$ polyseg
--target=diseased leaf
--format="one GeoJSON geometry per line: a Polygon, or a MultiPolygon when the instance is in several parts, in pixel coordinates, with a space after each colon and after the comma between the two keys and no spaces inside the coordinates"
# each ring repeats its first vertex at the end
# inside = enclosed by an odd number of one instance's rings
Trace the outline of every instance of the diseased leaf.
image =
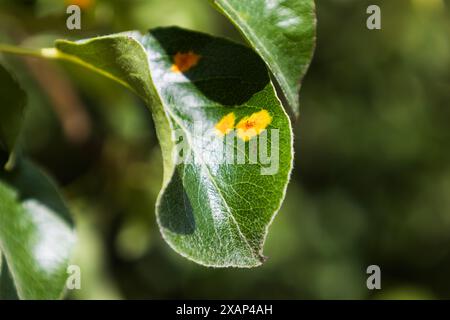
{"type": "Polygon", "coordinates": [[[51,180],[27,160],[20,160],[11,172],[0,171],[0,250],[2,254],[0,281],[0,296],[4,298],[39,299],[56,299],[61,297],[63,293],[67,276],[66,272],[75,241],[75,236],[68,211],[51,180]]]}
{"type": "Polygon", "coordinates": [[[0,150],[11,152],[19,134],[23,119],[23,115],[26,104],[26,94],[8,71],[0,64],[0,150]]]}
{"type": "Polygon", "coordinates": [[[261,264],[264,259],[262,251],[268,228],[282,202],[292,166],[292,132],[289,120],[276,95],[264,63],[252,50],[229,41],[204,34],[176,28],[158,28],[144,35],[129,33],[96,38],[80,42],[57,41],[53,57],[76,62],[118,81],[139,94],[151,107],[164,157],[164,182],[157,204],[157,217],[164,239],[180,254],[203,265],[221,267],[253,267],[261,264]],[[255,144],[258,151],[268,153],[268,157],[254,152],[255,144]],[[235,161],[223,159],[234,154],[235,161]]]}
{"type": "MultiPolygon", "coordinates": [[[[158,201],[158,219],[165,238],[179,252],[203,264],[215,266],[257,266],[263,261],[262,248],[267,228],[281,203],[291,166],[291,130],[289,121],[276,96],[264,64],[256,54],[244,47],[224,40],[197,33],[174,29],[157,29],[141,40],[149,55],[150,70],[159,96],[170,119],[173,128],[179,130],[188,147],[183,150],[184,160],[175,166],[172,177],[158,201]],[[260,125],[267,131],[278,129],[279,147],[275,152],[280,154],[274,165],[278,167],[272,175],[264,175],[261,163],[249,164],[249,143],[245,135],[239,135],[239,125],[241,121],[252,124],[257,134],[260,125]],[[234,113],[236,120],[237,138],[230,142],[235,157],[241,152],[245,153],[246,164],[238,164],[236,159],[230,164],[215,161],[220,155],[222,146],[226,141],[221,134],[211,134],[222,118],[234,113]],[[199,61],[183,73],[173,72],[174,58],[178,54],[187,52],[199,56],[199,61]],[[267,112],[267,117],[259,122],[256,116],[250,123],[247,118],[262,112],[267,112]],[[237,141],[245,145],[246,149],[238,149],[237,141]]],[[[257,141],[258,136],[253,135],[253,141],[257,141]]],[[[272,143],[273,133],[268,142],[272,143]]]]}
{"type": "Polygon", "coordinates": [[[299,115],[299,93],[301,81],[311,61],[315,44],[315,8],[313,0],[211,0],[217,8],[235,24],[251,45],[260,55],[274,75],[295,115],[299,115]]]}

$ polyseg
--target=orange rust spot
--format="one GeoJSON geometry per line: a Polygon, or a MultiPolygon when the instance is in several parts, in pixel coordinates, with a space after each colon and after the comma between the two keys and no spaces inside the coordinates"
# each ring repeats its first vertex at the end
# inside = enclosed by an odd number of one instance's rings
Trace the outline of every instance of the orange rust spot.
{"type": "Polygon", "coordinates": [[[267,110],[262,110],[255,113],[240,120],[240,122],[236,125],[237,131],[237,136],[243,140],[246,141],[250,140],[254,136],[258,135],[265,130],[267,126],[272,122],[272,118],[267,110]]]}
{"type": "Polygon", "coordinates": [[[190,52],[184,53],[179,52],[175,54],[173,58],[174,62],[171,68],[172,72],[178,73],[185,72],[189,70],[193,67],[197,65],[201,57],[201,56],[197,54],[192,51],[188,51],[190,52]]]}
{"type": "Polygon", "coordinates": [[[223,117],[215,126],[216,132],[218,135],[223,136],[227,134],[233,129],[235,122],[235,116],[233,112],[231,112],[223,117]]]}
{"type": "Polygon", "coordinates": [[[95,1],[96,0],[65,0],[66,5],[75,5],[79,6],[82,10],[84,10],[88,9],[94,5],[95,1]]]}

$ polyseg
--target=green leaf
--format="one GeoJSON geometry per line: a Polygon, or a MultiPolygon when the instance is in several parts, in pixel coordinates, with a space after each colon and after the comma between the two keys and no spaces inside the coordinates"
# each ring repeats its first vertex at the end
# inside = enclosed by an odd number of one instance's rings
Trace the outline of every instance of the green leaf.
{"type": "Polygon", "coordinates": [[[13,280],[10,272],[6,263],[2,261],[2,255],[0,251],[0,300],[16,300],[20,298],[17,296],[17,292],[14,286],[13,280]]]}
{"type": "Polygon", "coordinates": [[[283,200],[292,164],[292,132],[289,120],[276,94],[263,61],[251,49],[220,38],[176,28],[158,28],[144,35],[129,33],[96,38],[78,42],[58,41],[54,52],[48,52],[48,56],[79,63],[127,86],[141,96],[151,107],[164,157],[164,182],[157,204],[157,217],[164,239],[180,254],[200,264],[219,267],[253,267],[261,264],[264,259],[262,249],[268,228],[283,200]],[[215,131],[215,127],[226,115],[234,114],[235,125],[248,120],[257,125],[270,118],[268,126],[262,126],[262,133],[246,141],[242,138],[230,139],[236,131],[232,130],[223,137],[215,131]],[[270,164],[263,164],[260,158],[253,164],[248,163],[251,156],[248,147],[264,135],[268,136],[267,149],[274,148],[273,155],[279,158],[272,163],[275,168],[274,173],[267,172],[270,164]],[[245,164],[216,162],[223,146],[228,146],[235,155],[244,155],[245,164]],[[237,140],[247,149],[238,148],[237,140]],[[185,148],[180,152],[180,140],[185,148]]]}
{"type": "Polygon", "coordinates": [[[274,75],[295,115],[299,115],[299,92],[302,79],[311,61],[315,44],[315,33],[316,21],[314,0],[211,0],[215,5],[242,33],[254,49],[258,52],[274,75]]]}
{"type": "MultiPolygon", "coordinates": [[[[66,270],[74,242],[74,236],[71,226],[72,222],[66,208],[51,181],[28,161],[18,158],[13,166],[10,160],[7,172],[0,168],[0,299],[53,299],[60,298],[65,286],[66,270]]],[[[0,163],[5,162],[7,157],[16,147],[17,137],[19,136],[26,104],[26,94],[5,68],[0,65],[0,163]]]]}
{"type": "Polygon", "coordinates": [[[20,131],[21,126],[23,119],[23,115],[26,104],[26,94],[8,71],[0,64],[0,149],[8,152],[12,151],[20,131]]]}
{"type": "Polygon", "coordinates": [[[0,294],[1,298],[42,299],[56,299],[61,297],[63,293],[67,276],[67,269],[75,240],[75,236],[68,211],[57,191],[54,183],[30,162],[26,160],[20,160],[11,172],[0,171],[0,251],[2,255],[0,282],[0,294]]]}

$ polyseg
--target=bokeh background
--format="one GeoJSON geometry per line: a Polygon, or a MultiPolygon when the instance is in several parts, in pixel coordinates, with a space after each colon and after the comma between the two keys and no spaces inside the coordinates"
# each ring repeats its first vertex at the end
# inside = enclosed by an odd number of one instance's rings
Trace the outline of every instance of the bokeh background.
{"type": "MultiPolygon", "coordinates": [[[[73,65],[2,56],[0,60],[12,69],[29,95],[29,107],[23,139],[25,151],[56,178],[62,187],[77,221],[80,244],[74,261],[82,267],[82,290],[68,292],[68,299],[189,298],[382,299],[399,298],[450,298],[450,0],[317,0],[318,29],[316,53],[301,90],[301,116],[295,124],[295,166],[285,202],[271,229],[265,248],[269,260],[261,267],[249,270],[204,268],[180,257],[163,242],[156,225],[154,203],[162,181],[161,155],[149,112],[140,100],[115,83],[73,65]],[[369,291],[366,287],[366,267],[372,264],[380,265],[382,275],[382,290],[369,291]],[[378,4],[382,11],[382,30],[369,31],[366,26],[368,4],[378,4]]],[[[77,39],[134,29],[144,30],[161,25],[177,25],[243,41],[232,25],[213,9],[206,0],[70,0],[0,0],[0,41],[32,47],[51,46],[55,38],[77,39]],[[81,31],[67,31],[65,9],[68,3],[79,4],[83,9],[81,31]]]]}

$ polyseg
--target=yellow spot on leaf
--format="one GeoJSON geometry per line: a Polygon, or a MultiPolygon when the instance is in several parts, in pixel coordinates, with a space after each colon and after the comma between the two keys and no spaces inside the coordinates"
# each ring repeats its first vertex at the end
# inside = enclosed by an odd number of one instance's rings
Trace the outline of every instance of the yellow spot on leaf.
{"type": "Polygon", "coordinates": [[[231,112],[223,117],[215,126],[216,132],[218,135],[223,136],[230,132],[234,127],[235,121],[235,116],[233,112],[231,112]]]}
{"type": "Polygon", "coordinates": [[[240,122],[236,125],[237,131],[237,136],[243,140],[246,141],[250,140],[254,136],[258,135],[265,130],[267,126],[272,122],[272,118],[267,110],[262,110],[255,113],[240,120],[240,122]]]}
{"type": "Polygon", "coordinates": [[[175,54],[173,58],[174,62],[171,69],[173,72],[178,73],[185,72],[189,70],[193,67],[197,65],[201,57],[200,55],[196,54],[192,51],[190,51],[186,53],[181,53],[179,52],[175,54]]]}

